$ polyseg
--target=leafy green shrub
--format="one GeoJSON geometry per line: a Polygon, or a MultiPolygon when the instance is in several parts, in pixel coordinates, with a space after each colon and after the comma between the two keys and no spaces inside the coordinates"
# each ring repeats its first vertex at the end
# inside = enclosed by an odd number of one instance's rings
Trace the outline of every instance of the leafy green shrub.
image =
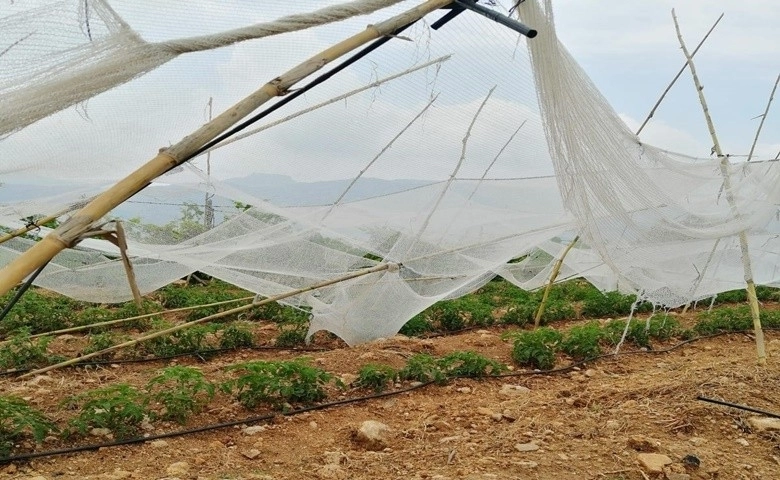
{"type": "Polygon", "coordinates": [[[398,333],[408,336],[419,336],[432,330],[433,330],[433,326],[429,322],[424,314],[418,314],[405,323],[398,333]]]}
{"type": "MultiPolygon", "coordinates": [[[[593,318],[616,317],[614,316],[628,315],[631,311],[632,306],[636,299],[636,295],[625,295],[616,291],[605,292],[603,293],[597,290],[594,290],[587,293],[583,301],[583,305],[582,314],[587,317],[593,318]]],[[[652,306],[645,302],[637,305],[637,312],[646,312],[651,310],[652,306]]]]}
{"type": "MultiPolygon", "coordinates": [[[[626,334],[626,340],[640,347],[646,348],[650,348],[650,336],[644,321],[633,319],[626,334]]],[[[622,337],[626,327],[626,320],[615,320],[606,324],[604,328],[604,339],[611,345],[617,345],[622,337]]]]}
{"type": "MultiPolygon", "coordinates": [[[[87,345],[82,352],[84,354],[89,354],[100,351],[113,346],[118,343],[115,335],[109,332],[103,333],[90,335],[87,345]]],[[[105,359],[111,357],[114,352],[109,352],[98,357],[105,359]]]]}
{"type": "Polygon", "coordinates": [[[206,380],[202,372],[194,367],[180,366],[171,366],[163,369],[161,373],[150,380],[146,387],[151,399],[161,404],[165,408],[161,418],[174,421],[184,424],[191,413],[199,412],[201,407],[210,401],[215,393],[215,386],[206,380]]]}
{"type": "Polygon", "coordinates": [[[431,307],[430,317],[431,323],[438,327],[439,330],[450,332],[462,330],[466,327],[466,321],[457,305],[452,302],[442,302],[431,307]]]}
{"type": "MultiPolygon", "coordinates": [[[[0,332],[9,333],[21,329],[28,329],[31,334],[45,333],[71,326],[71,320],[78,307],[78,303],[65,297],[50,295],[43,295],[38,289],[29,289],[19,300],[0,323],[0,332]]],[[[7,304],[11,298],[10,294],[3,297],[2,304],[7,304]]]]}
{"type": "Polygon", "coordinates": [[[533,303],[523,303],[525,304],[512,305],[501,318],[502,323],[519,326],[524,326],[529,323],[533,322],[536,309],[533,303]]]}
{"type": "Polygon", "coordinates": [[[561,343],[561,350],[576,360],[587,359],[593,358],[599,356],[602,351],[600,346],[600,342],[604,334],[598,322],[590,322],[584,325],[572,327],[561,343]]]}
{"type": "Polygon", "coordinates": [[[81,409],[79,415],[70,421],[69,425],[79,433],[85,435],[93,428],[105,428],[111,431],[117,439],[128,438],[137,434],[141,424],[150,413],[147,409],[148,399],[144,394],[128,384],[117,384],[94,390],[72,397],[66,401],[69,407],[81,409]]]}
{"type": "Polygon", "coordinates": [[[324,385],[334,380],[332,375],[318,368],[308,365],[304,359],[297,359],[292,361],[255,361],[238,364],[228,367],[227,371],[236,371],[241,373],[237,379],[225,382],[220,388],[227,393],[234,393],[241,404],[247,408],[253,408],[262,403],[269,403],[278,407],[285,403],[300,402],[310,403],[322,400],[326,395],[324,385]]]}
{"type": "Polygon", "coordinates": [[[651,317],[648,329],[649,336],[653,339],[660,340],[665,340],[680,335],[681,329],[679,321],[675,317],[664,314],[663,316],[655,316],[651,317]]]}
{"type": "Polygon", "coordinates": [[[527,364],[542,370],[548,370],[554,367],[555,361],[555,354],[558,349],[563,337],[561,333],[549,327],[545,327],[532,331],[523,331],[514,335],[514,343],[512,353],[512,357],[515,362],[521,365],[527,364]]]}
{"type": "Polygon", "coordinates": [[[423,382],[433,381],[440,384],[446,381],[447,377],[440,364],[436,358],[430,355],[421,353],[414,355],[408,359],[406,364],[399,372],[399,378],[402,380],[409,380],[423,382]]]}
{"type": "MultiPolygon", "coordinates": [[[[208,335],[215,332],[220,328],[219,324],[209,323],[211,324],[196,324],[175,332],[148,340],[144,342],[143,347],[146,352],[157,357],[168,357],[181,354],[199,352],[213,347],[206,340],[208,335]]],[[[162,329],[169,328],[169,324],[161,323],[157,323],[162,329]]]]}
{"type": "Polygon", "coordinates": [[[57,431],[57,427],[40,412],[32,408],[22,399],[11,396],[0,396],[0,458],[9,456],[15,444],[26,434],[31,434],[36,442],[41,442],[48,433],[57,431]]]}
{"type": "Polygon", "coordinates": [[[292,348],[304,345],[306,341],[306,336],[308,329],[306,325],[292,325],[290,326],[282,326],[275,340],[275,345],[284,348],[292,348]]]}
{"type": "Polygon", "coordinates": [[[15,332],[7,344],[0,346],[0,369],[20,369],[41,367],[49,364],[56,359],[48,354],[47,347],[53,338],[45,336],[43,337],[31,338],[30,329],[22,329],[15,332]]]}
{"type": "Polygon", "coordinates": [[[361,367],[358,373],[358,377],[352,385],[361,388],[369,388],[378,393],[384,391],[387,387],[388,383],[394,382],[398,376],[398,372],[393,367],[386,365],[368,364],[361,367]]]}
{"type": "Polygon", "coordinates": [[[243,323],[233,322],[227,326],[222,330],[222,334],[220,338],[220,348],[232,349],[236,349],[244,347],[252,347],[254,344],[253,334],[248,324],[243,323]]]}
{"type": "Polygon", "coordinates": [[[506,367],[498,362],[494,361],[474,352],[468,351],[457,351],[449,354],[441,358],[438,362],[441,369],[447,377],[468,377],[477,378],[491,375],[495,375],[504,371],[506,367]]]}
{"type": "Polygon", "coordinates": [[[743,331],[751,329],[753,325],[749,307],[744,306],[732,308],[721,308],[699,314],[699,319],[697,323],[694,327],[694,330],[701,335],[710,335],[723,332],[743,331]]]}

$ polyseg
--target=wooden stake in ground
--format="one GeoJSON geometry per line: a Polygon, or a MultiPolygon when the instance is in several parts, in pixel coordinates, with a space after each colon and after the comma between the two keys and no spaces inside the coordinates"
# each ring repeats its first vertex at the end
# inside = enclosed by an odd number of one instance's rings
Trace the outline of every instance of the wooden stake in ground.
{"type": "Polygon", "coordinates": [[[23,379],[67,366],[120,349],[133,346],[139,343],[187,328],[191,326],[244,311],[273,302],[332,285],[370,274],[385,271],[397,272],[400,265],[392,263],[383,263],[372,267],[356,271],[347,275],[298,289],[282,294],[272,296],[251,304],[234,308],[149,334],[105,349],[75,358],[53,365],[26,373],[17,378],[23,379]]]}
{"type": "Polygon", "coordinates": [[[338,58],[373,40],[391,34],[399,28],[420,19],[427,14],[451,3],[451,0],[429,0],[424,3],[407,11],[375,25],[370,25],[362,32],[334,45],[267,83],[261,88],[174,145],[161,150],[153,159],[100,195],[43,239],[0,271],[0,295],[5,294],[19,282],[64,249],[75,245],[94,228],[94,224],[111,210],[142,189],[157,177],[182,163],[203,146],[273,97],[284,95],[298,82],[338,58]]]}
{"type": "MultiPolygon", "coordinates": [[[[683,39],[674,9],[672,14],[677,36],[691,72],[711,137],[713,141],[715,152],[720,160],[720,170],[723,177],[723,187],[730,207],[736,218],[738,211],[735,198],[731,189],[731,181],[729,169],[730,163],[727,157],[723,154],[703,92],[703,87],[700,82],[691,56],[687,49],[683,39]]],[[[754,327],[758,362],[761,366],[766,364],[766,355],[763,331],[761,326],[759,309],[749,252],[748,240],[745,231],[739,233],[739,238],[747,295],[754,327]]]]}
{"type": "Polygon", "coordinates": [[[115,235],[109,235],[105,237],[120,249],[120,253],[130,288],[136,304],[140,312],[143,306],[143,302],[140,291],[138,287],[134,271],[127,252],[127,243],[124,229],[120,221],[116,221],[115,224],[116,231],[115,235]]]}
{"type": "Polygon", "coordinates": [[[565,258],[569,252],[579,240],[579,234],[572,241],[564,250],[561,255],[556,261],[551,272],[549,280],[545,288],[541,302],[535,316],[534,323],[534,327],[535,329],[539,327],[546,305],[547,300],[552,287],[556,280],[565,258]]]}

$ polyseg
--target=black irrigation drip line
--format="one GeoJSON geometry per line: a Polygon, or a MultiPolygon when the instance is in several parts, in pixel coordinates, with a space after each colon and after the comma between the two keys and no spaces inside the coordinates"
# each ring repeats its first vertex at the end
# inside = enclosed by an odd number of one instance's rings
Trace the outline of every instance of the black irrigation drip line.
{"type": "Polygon", "coordinates": [[[134,444],[204,432],[246,424],[252,424],[269,421],[278,416],[293,416],[314,411],[391,396],[409,392],[431,385],[434,381],[430,381],[399,390],[379,393],[366,396],[340,400],[277,413],[263,415],[199,427],[143,437],[137,437],[98,444],[93,444],[61,449],[30,453],[0,458],[0,464],[30,460],[36,458],[47,457],[96,450],[102,448],[134,444]]]}
{"type": "Polygon", "coordinates": [[[770,417],[776,418],[780,418],[780,414],[769,412],[764,410],[758,409],[752,407],[741,405],[719,400],[706,397],[699,395],[695,399],[702,401],[720,405],[742,410],[760,414],[770,417]]]}
{"type": "Polygon", "coordinates": [[[17,291],[14,296],[5,307],[0,314],[0,321],[2,321],[10,311],[32,284],[32,283],[48,264],[49,262],[47,261],[32,274],[28,279],[17,291]]]}

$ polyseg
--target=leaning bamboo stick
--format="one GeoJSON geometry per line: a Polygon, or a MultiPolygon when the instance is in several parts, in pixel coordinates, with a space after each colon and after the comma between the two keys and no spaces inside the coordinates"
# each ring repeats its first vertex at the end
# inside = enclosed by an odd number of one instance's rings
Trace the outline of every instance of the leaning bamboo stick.
{"type": "Polygon", "coordinates": [[[407,11],[375,25],[369,25],[366,30],[336,44],[272,80],[265,85],[174,145],[160,151],[156,157],[94,199],[68,220],[0,271],[0,295],[4,294],[24,278],[61,251],[78,243],[82,236],[93,228],[93,224],[114,208],[142,189],[157,177],[184,162],[200,148],[273,97],[284,95],[299,81],[336,59],[375,39],[391,34],[396,30],[421,18],[428,13],[450,4],[452,0],[430,0],[407,11]]]}
{"type": "MultiPolygon", "coordinates": [[[[727,156],[723,154],[703,92],[703,87],[700,82],[691,56],[684,42],[674,8],[672,14],[677,36],[691,72],[710,134],[714,144],[714,150],[720,160],[720,170],[723,177],[723,187],[730,207],[736,218],[739,214],[734,196],[731,190],[731,181],[729,169],[730,163],[727,156]]],[[[747,295],[754,327],[758,364],[763,366],[766,362],[766,355],[763,332],[761,327],[759,307],[755,287],[749,253],[747,234],[744,230],[739,233],[739,238],[747,295]]]]}
{"type": "MultiPolygon", "coordinates": [[[[688,65],[687,61],[680,69],[674,78],[662,93],[660,97],[651,110],[635,134],[639,135],[650,120],[654,115],[657,109],[673,86],[685,70],[688,65]]],[[[704,43],[723,17],[725,15],[722,13],[696,47],[691,54],[691,58],[694,57],[704,43]]]]}
{"type": "Polygon", "coordinates": [[[750,162],[753,156],[753,154],[763,126],[769,111],[772,102],[778,85],[780,82],[780,74],[779,74],[774,84],[773,88],[771,92],[764,112],[761,116],[761,120],[760,122],[748,156],[747,161],[750,162]]]}
{"type": "MultiPolygon", "coordinates": [[[[254,300],[255,296],[249,296],[236,299],[228,300],[206,304],[177,308],[129,317],[73,327],[30,335],[31,339],[47,336],[51,336],[88,330],[107,326],[111,326],[152,317],[204,308],[254,300]]],[[[10,340],[0,341],[0,346],[11,342],[10,340]]]]}
{"type": "Polygon", "coordinates": [[[123,265],[134,300],[139,310],[142,308],[143,302],[139,288],[137,284],[135,273],[131,262],[127,253],[127,243],[124,229],[120,221],[115,221],[116,235],[110,234],[105,237],[119,248],[123,265]]]}
{"type": "Polygon", "coordinates": [[[561,255],[556,261],[551,272],[550,277],[546,286],[539,306],[534,319],[534,329],[539,327],[546,305],[547,300],[552,287],[556,280],[562,266],[565,258],[569,252],[579,240],[579,234],[572,241],[564,250],[561,255]]]}
{"type": "Polygon", "coordinates": [[[136,345],[142,342],[175,332],[207,321],[242,312],[253,308],[311,291],[319,289],[366,275],[384,271],[396,271],[400,265],[392,263],[383,263],[372,267],[356,271],[343,276],[281,294],[269,297],[257,302],[231,309],[149,334],[102,350],[75,358],[53,365],[29,372],[19,377],[21,379],[40,374],[67,366],[117,350],[136,345]]]}
{"type": "Polygon", "coordinates": [[[39,219],[18,229],[0,236],[0,244],[19,236],[23,235],[48,223],[67,213],[72,209],[70,208],[39,219]]]}

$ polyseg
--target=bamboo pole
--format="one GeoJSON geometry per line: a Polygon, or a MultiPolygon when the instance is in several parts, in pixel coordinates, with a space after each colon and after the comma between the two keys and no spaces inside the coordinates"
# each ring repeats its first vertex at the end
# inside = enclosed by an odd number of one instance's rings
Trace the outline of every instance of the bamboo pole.
{"type": "Polygon", "coordinates": [[[747,159],[747,163],[751,161],[752,157],[764,123],[767,116],[776,91],[777,87],[780,82],[780,74],[779,74],[774,84],[773,88],[771,92],[764,112],[761,116],[761,120],[759,125],[747,159]]]}
{"type": "MultiPolygon", "coordinates": [[[[680,69],[671,82],[662,93],[660,97],[653,107],[648,115],[635,134],[638,136],[653,116],[667,94],[685,70],[688,65],[687,61],[680,69]]],[[[691,54],[691,58],[693,58],[723,17],[725,15],[722,13],[699,43],[691,54]]]]}
{"type": "MultiPolygon", "coordinates": [[[[183,307],[156,312],[129,317],[121,319],[117,319],[101,322],[62,329],[31,335],[30,336],[31,339],[40,337],[57,335],[82,331],[106,326],[110,326],[137,320],[174,313],[234,303],[253,300],[255,295],[236,299],[186,307],[183,307]]],[[[0,346],[11,342],[9,340],[2,340],[0,346]]]]}
{"type": "Polygon", "coordinates": [[[375,25],[369,25],[364,31],[334,45],[272,80],[265,85],[174,145],[161,150],[153,159],[94,199],[82,209],[35,245],[0,271],[0,295],[4,294],[29,274],[61,251],[77,244],[84,234],[93,228],[93,224],[114,208],[142,189],[157,177],[187,160],[193,153],[273,97],[284,95],[299,81],[341,56],[373,40],[391,34],[399,28],[418,20],[428,13],[450,4],[452,0],[429,0],[424,3],[375,25]]]}
{"type": "Polygon", "coordinates": [[[47,223],[56,219],[72,210],[72,208],[67,208],[69,209],[62,210],[56,213],[39,219],[18,229],[0,236],[0,244],[19,236],[23,235],[47,223]]]}
{"type": "MultiPolygon", "coordinates": [[[[723,179],[723,186],[727,200],[736,219],[739,214],[734,196],[731,190],[731,181],[729,169],[730,163],[727,156],[723,154],[703,92],[703,87],[700,82],[691,56],[685,45],[674,9],[672,9],[672,14],[677,36],[691,72],[710,134],[714,144],[714,150],[720,160],[720,168],[723,179]]],[[[759,307],[755,287],[749,253],[747,234],[744,230],[739,233],[739,238],[747,295],[753,322],[757,353],[757,361],[759,365],[766,365],[766,355],[763,332],[761,327],[759,307]]]]}
{"type": "Polygon", "coordinates": [[[231,309],[149,334],[108,348],[26,373],[17,378],[23,379],[67,366],[120,349],[136,345],[142,342],[175,332],[207,321],[238,313],[263,305],[346,281],[366,275],[384,271],[397,271],[400,265],[392,263],[382,263],[370,268],[362,269],[343,276],[281,294],[268,297],[260,301],[231,309]]]}
{"type": "Polygon", "coordinates": [[[143,306],[143,302],[140,291],[137,284],[136,278],[132,264],[127,253],[127,243],[124,229],[121,221],[115,221],[117,246],[119,247],[122,260],[125,271],[136,305],[140,311],[143,306]]]}
{"type": "Polygon", "coordinates": [[[561,255],[556,261],[554,265],[548,282],[545,288],[542,299],[534,319],[534,329],[538,328],[540,324],[542,315],[543,315],[548,297],[552,287],[559,273],[565,258],[569,252],[579,240],[579,235],[577,235],[564,250],[561,255]]]}

